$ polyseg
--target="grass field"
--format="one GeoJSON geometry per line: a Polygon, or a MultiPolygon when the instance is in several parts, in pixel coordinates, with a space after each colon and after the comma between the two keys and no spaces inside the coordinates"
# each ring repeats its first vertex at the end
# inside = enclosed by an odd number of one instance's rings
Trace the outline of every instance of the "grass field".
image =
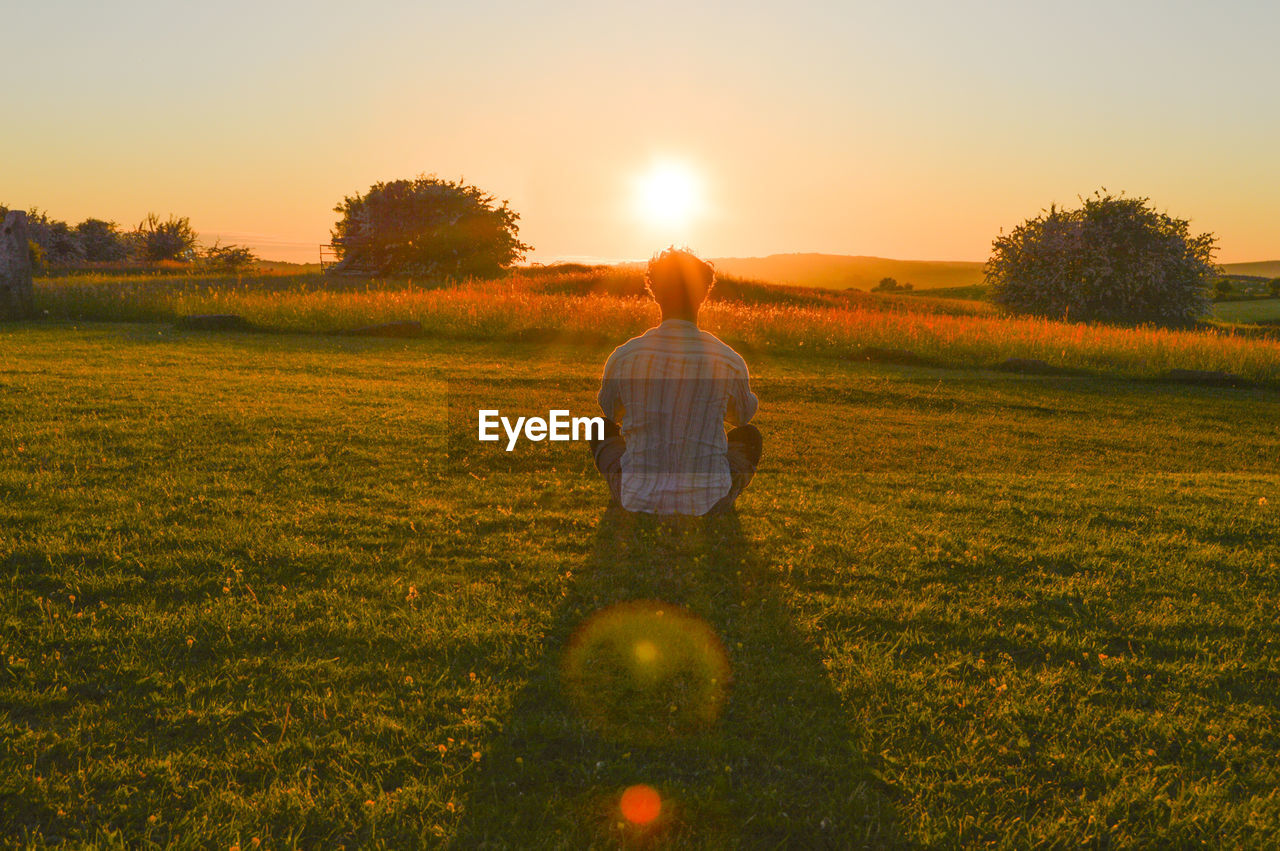
{"type": "MultiPolygon", "coordinates": [[[[718,269],[727,274],[781,284],[842,289],[850,287],[868,291],[886,277],[892,277],[900,283],[912,283],[916,291],[938,289],[968,290],[983,289],[984,262],[899,260],[876,257],[802,253],[742,258],[719,258],[715,261],[718,269]]],[[[1271,278],[1280,277],[1280,261],[1222,264],[1221,270],[1232,279],[1237,291],[1259,292],[1271,278]]]]}
{"type": "Polygon", "coordinates": [[[932,846],[1269,847],[1280,832],[1280,403],[1273,391],[1199,389],[1106,378],[1041,378],[851,363],[790,348],[751,357],[767,454],[734,519],[674,525],[642,522],[605,511],[605,492],[580,444],[524,444],[511,454],[471,439],[477,406],[531,415],[558,406],[589,413],[607,347],[432,338],[396,342],[311,335],[181,334],[160,323],[0,325],[0,834],[13,844],[118,847],[623,847],[932,846]],[[633,717],[627,729],[593,725],[570,698],[562,667],[570,637],[600,609],[632,599],[658,600],[711,626],[726,651],[732,681],[720,715],[694,731],[669,718],[633,717]],[[649,828],[626,826],[617,809],[623,788],[648,783],[664,797],[662,816],[649,828]]]}
{"type": "Polygon", "coordinates": [[[1217,318],[1230,322],[1245,323],[1280,323],[1280,299],[1257,299],[1251,300],[1217,302],[1214,306],[1214,313],[1217,318]]]}
{"type": "MultiPolygon", "coordinates": [[[[36,307],[54,319],[166,322],[187,314],[233,313],[271,330],[316,333],[404,319],[419,320],[427,335],[464,340],[515,341],[568,339],[610,342],[640,333],[658,320],[657,307],[643,297],[639,271],[596,269],[578,273],[523,274],[497,281],[472,281],[457,286],[390,280],[331,280],[314,275],[249,278],[192,277],[186,280],[147,278],[87,277],[46,280],[36,284],[36,307]]],[[[1175,330],[1152,327],[1128,328],[1001,316],[991,304],[925,296],[886,296],[770,286],[748,281],[722,281],[700,317],[705,327],[746,352],[816,353],[836,360],[856,357],[863,348],[906,350],[924,360],[951,367],[989,367],[1009,358],[1035,358],[1055,367],[1150,379],[1172,369],[1221,371],[1280,388],[1280,341],[1227,328],[1175,330]]]]}

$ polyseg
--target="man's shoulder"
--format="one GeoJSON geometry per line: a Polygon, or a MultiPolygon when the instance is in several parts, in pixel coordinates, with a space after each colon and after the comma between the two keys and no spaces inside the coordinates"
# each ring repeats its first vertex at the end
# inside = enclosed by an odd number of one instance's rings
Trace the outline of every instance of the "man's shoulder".
{"type": "Polygon", "coordinates": [[[606,361],[606,370],[617,366],[642,349],[645,345],[646,338],[650,338],[657,329],[653,328],[640,335],[630,339],[615,348],[606,361]]]}
{"type": "Polygon", "coordinates": [[[691,358],[709,358],[714,359],[745,375],[747,371],[746,363],[742,356],[712,333],[701,329],[696,329],[696,335],[689,329],[663,330],[663,326],[658,326],[630,339],[616,348],[606,361],[605,370],[606,374],[617,371],[633,358],[645,355],[667,356],[687,360],[691,358]],[[694,340],[698,341],[693,346],[689,344],[694,340]]]}
{"type": "Polygon", "coordinates": [[[710,332],[700,329],[700,333],[708,348],[745,373],[747,369],[745,360],[737,351],[710,332]]]}

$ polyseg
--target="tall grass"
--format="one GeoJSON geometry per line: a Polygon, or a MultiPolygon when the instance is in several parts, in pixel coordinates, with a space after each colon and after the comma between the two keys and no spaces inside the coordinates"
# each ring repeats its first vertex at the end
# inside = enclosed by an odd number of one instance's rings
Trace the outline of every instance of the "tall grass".
{"type": "MultiPolygon", "coordinates": [[[[166,322],[188,314],[233,313],[272,330],[315,333],[406,319],[418,320],[430,335],[477,339],[549,339],[557,337],[620,341],[640,333],[658,321],[658,309],[641,295],[639,273],[628,270],[601,270],[563,274],[520,274],[501,280],[438,284],[375,280],[333,281],[313,275],[242,278],[126,279],[90,276],[39,281],[36,290],[37,307],[57,319],[166,322]]],[[[731,343],[748,348],[847,356],[867,347],[905,349],[950,366],[989,366],[1011,357],[1040,359],[1057,366],[1099,370],[1130,376],[1152,376],[1173,368],[1225,371],[1268,383],[1280,383],[1280,340],[1241,336],[1226,330],[1174,330],[1151,327],[1129,328],[999,316],[988,305],[934,299],[874,297],[864,293],[813,293],[746,282],[728,282],[702,312],[702,325],[731,343]]]]}
{"type": "Polygon", "coordinates": [[[1146,326],[1137,328],[1076,324],[1033,318],[966,316],[892,312],[863,308],[820,310],[801,308],[751,308],[725,303],[709,311],[707,326],[722,336],[769,348],[844,352],[863,347],[901,348],[949,364],[976,366],[995,364],[1008,358],[1034,358],[1061,367],[1094,369],[1134,376],[1151,376],[1176,368],[1224,371],[1264,381],[1280,381],[1280,341],[1237,335],[1225,330],[1175,330],[1146,326]]]}

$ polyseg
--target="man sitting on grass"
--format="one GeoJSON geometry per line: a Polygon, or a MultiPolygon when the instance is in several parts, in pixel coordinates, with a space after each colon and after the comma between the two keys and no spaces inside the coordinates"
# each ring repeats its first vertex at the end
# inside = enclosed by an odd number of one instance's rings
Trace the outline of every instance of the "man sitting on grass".
{"type": "Polygon", "coordinates": [[[752,478],[761,456],[762,440],[759,431],[748,423],[757,410],[758,400],[749,387],[748,369],[742,357],[713,335],[697,327],[698,310],[714,285],[714,267],[689,252],[672,248],[655,256],[648,265],[646,288],[663,312],[661,324],[617,348],[605,364],[599,401],[606,418],[604,439],[590,441],[596,464],[609,485],[614,501],[628,511],[658,514],[704,515],[728,511],[752,478]],[[726,435],[725,422],[735,427],[726,435]]]}

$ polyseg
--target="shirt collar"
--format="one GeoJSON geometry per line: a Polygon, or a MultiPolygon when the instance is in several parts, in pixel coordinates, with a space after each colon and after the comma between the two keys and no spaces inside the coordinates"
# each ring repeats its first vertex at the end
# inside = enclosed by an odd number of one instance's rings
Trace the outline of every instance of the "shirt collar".
{"type": "Polygon", "coordinates": [[[669,326],[675,329],[686,329],[699,330],[696,323],[688,320],[671,318],[673,319],[666,319],[661,322],[659,327],[665,327],[669,326]]]}

